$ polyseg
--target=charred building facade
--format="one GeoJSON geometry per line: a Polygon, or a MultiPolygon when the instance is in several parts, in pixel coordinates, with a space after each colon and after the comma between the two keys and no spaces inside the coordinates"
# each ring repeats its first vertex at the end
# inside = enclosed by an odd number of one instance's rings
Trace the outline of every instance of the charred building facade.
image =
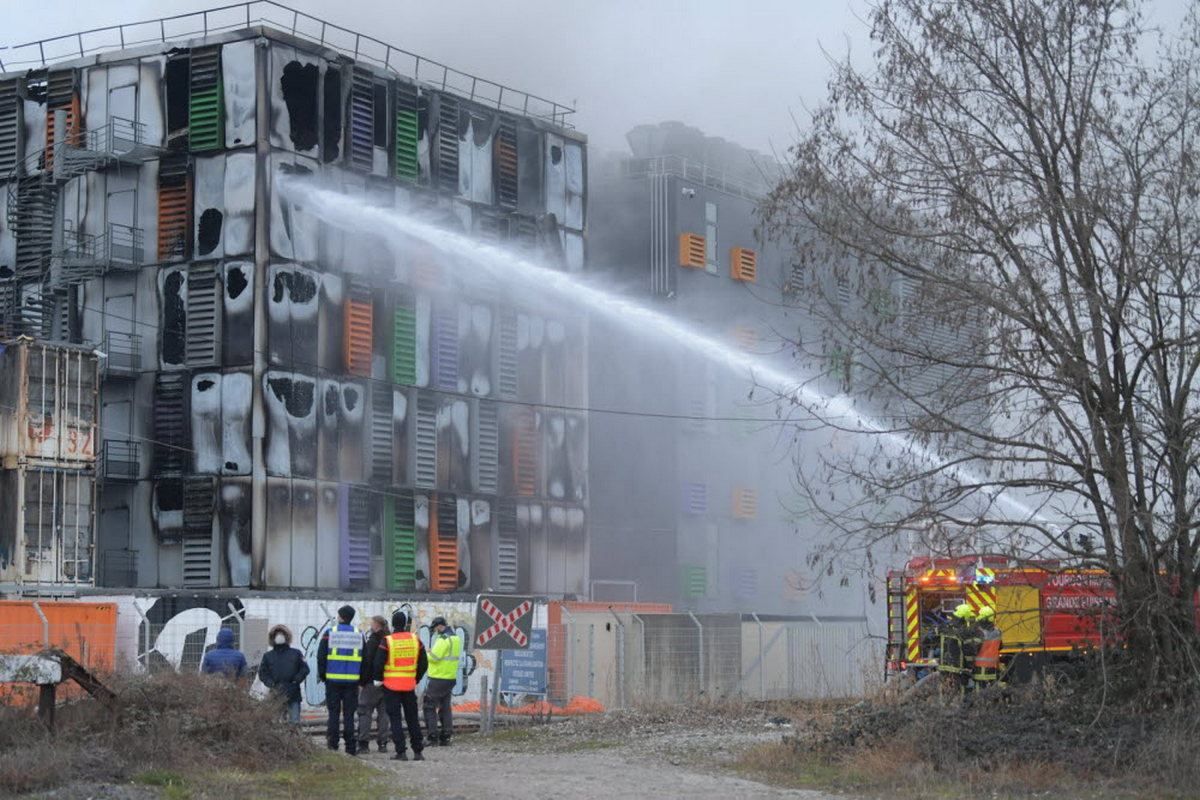
{"type": "MultiPolygon", "coordinates": [[[[537,249],[565,270],[583,270],[586,140],[567,123],[569,108],[459,73],[372,39],[290,11],[285,33],[270,20],[250,20],[253,3],[206,15],[206,36],[175,39],[156,20],[153,44],[52,60],[53,41],[6,53],[0,86],[0,340],[74,343],[98,360],[94,463],[82,472],[95,494],[71,557],[95,568],[35,570],[0,552],[0,584],[55,583],[128,587],[250,587],[456,593],[485,589],[578,595],[586,588],[588,515],[586,325],[575,317],[561,317],[461,285],[435,252],[339,231],[277,188],[282,176],[307,175],[375,205],[432,212],[456,229],[537,249]]],[[[12,532],[38,547],[55,536],[49,520],[12,532]]],[[[110,42],[147,41],[128,26],[111,30],[110,42]]]]}

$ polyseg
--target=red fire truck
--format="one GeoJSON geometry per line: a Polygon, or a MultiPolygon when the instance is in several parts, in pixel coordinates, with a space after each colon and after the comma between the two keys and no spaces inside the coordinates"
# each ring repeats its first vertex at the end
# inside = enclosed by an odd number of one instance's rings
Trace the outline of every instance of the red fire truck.
{"type": "Polygon", "coordinates": [[[911,669],[918,671],[936,667],[934,629],[949,618],[955,607],[965,602],[976,611],[986,605],[996,610],[996,624],[1002,635],[1002,665],[1011,667],[1014,680],[1050,661],[1084,649],[1097,647],[1114,633],[1115,591],[1109,576],[1101,570],[1062,569],[1056,562],[1027,562],[996,555],[970,555],[953,558],[912,558],[903,569],[889,572],[887,580],[888,625],[887,674],[890,678],[911,669]]]}

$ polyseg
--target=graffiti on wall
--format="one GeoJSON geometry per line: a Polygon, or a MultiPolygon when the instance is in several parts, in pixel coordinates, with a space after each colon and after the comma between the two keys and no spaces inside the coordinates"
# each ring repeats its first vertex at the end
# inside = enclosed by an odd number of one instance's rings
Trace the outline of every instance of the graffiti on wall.
{"type": "MultiPolygon", "coordinates": [[[[474,615],[474,604],[461,602],[266,598],[190,595],[154,597],[119,596],[110,599],[118,605],[118,654],[144,670],[167,670],[198,673],[204,654],[215,645],[217,634],[223,626],[234,630],[239,648],[245,653],[252,669],[256,669],[263,652],[269,647],[265,633],[276,624],[286,625],[293,633],[293,645],[303,653],[311,672],[302,689],[305,704],[313,707],[324,703],[325,689],[317,679],[317,651],[321,635],[333,622],[336,609],[347,604],[355,609],[354,623],[366,634],[372,616],[378,615],[389,621],[395,611],[404,611],[412,621],[411,628],[428,647],[430,620],[443,615],[464,644],[454,695],[464,695],[477,665],[475,656],[467,652],[474,615]]],[[[255,691],[265,694],[265,687],[255,681],[255,691]]]]}

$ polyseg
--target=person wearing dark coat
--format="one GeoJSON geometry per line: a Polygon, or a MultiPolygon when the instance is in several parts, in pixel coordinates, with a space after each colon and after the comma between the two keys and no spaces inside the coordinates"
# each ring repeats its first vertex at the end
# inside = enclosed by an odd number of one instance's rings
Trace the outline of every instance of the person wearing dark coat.
{"type": "Polygon", "coordinates": [[[384,692],[382,687],[374,685],[373,676],[375,661],[380,644],[389,633],[388,624],[384,617],[375,615],[371,620],[371,630],[363,649],[362,672],[359,683],[358,720],[358,730],[357,735],[360,751],[365,753],[369,748],[372,718],[376,717],[376,731],[377,747],[380,752],[386,752],[389,726],[384,703],[384,692]]]}
{"type": "Polygon", "coordinates": [[[264,654],[259,668],[258,677],[271,692],[272,696],[286,705],[286,716],[291,723],[300,723],[301,685],[309,674],[309,667],[301,651],[291,647],[292,637],[291,631],[285,625],[276,625],[270,629],[268,638],[272,648],[264,654]]]}
{"type": "Polygon", "coordinates": [[[201,666],[201,672],[205,674],[219,674],[235,680],[240,679],[246,674],[247,664],[244,654],[234,647],[234,631],[223,627],[218,633],[216,639],[216,646],[205,653],[201,666]]]}
{"type": "Polygon", "coordinates": [[[319,642],[317,657],[318,681],[325,683],[326,703],[328,712],[327,743],[330,750],[337,750],[339,738],[344,738],[346,754],[357,755],[358,749],[354,725],[362,667],[362,654],[364,638],[359,630],[352,624],[355,613],[354,607],[346,605],[338,609],[336,625],[324,631],[319,642]]]}

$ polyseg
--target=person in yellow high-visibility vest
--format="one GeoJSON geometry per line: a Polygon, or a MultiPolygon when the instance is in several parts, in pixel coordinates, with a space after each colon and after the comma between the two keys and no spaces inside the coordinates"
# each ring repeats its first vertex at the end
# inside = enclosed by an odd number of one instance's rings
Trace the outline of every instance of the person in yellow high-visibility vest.
{"type": "Polygon", "coordinates": [[[424,745],[416,696],[416,685],[426,673],[427,665],[426,652],[416,635],[408,631],[407,615],[397,610],[392,617],[392,633],[383,639],[376,653],[374,667],[374,685],[383,687],[385,708],[388,714],[394,747],[393,760],[408,761],[405,747],[404,728],[406,723],[415,761],[422,761],[424,745]]]}
{"type": "Polygon", "coordinates": [[[430,744],[436,746],[447,746],[451,743],[452,725],[451,695],[456,682],[463,642],[458,635],[450,629],[445,618],[438,616],[430,622],[429,677],[424,694],[423,703],[427,734],[430,744]]]}

